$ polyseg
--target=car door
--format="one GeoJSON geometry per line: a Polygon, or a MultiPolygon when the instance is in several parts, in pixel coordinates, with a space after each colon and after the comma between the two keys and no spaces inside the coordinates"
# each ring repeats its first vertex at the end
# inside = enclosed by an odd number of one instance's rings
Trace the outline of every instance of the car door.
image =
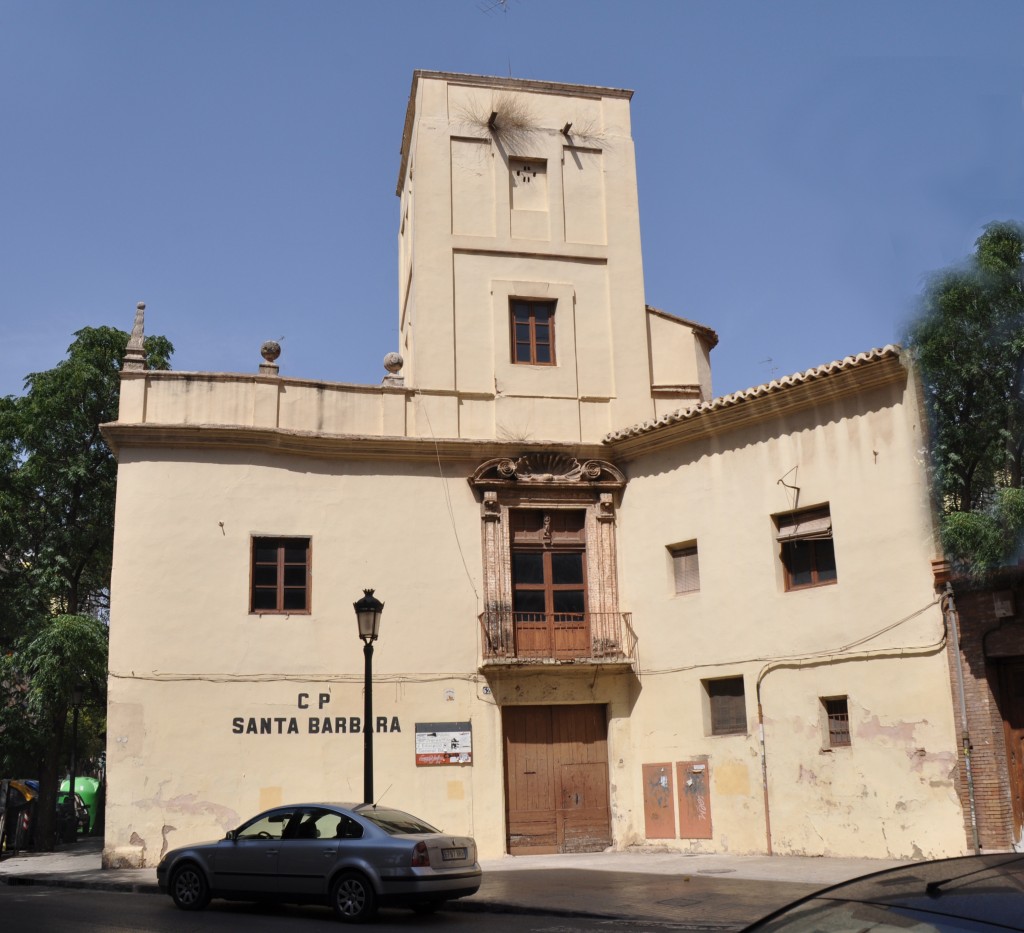
{"type": "Polygon", "coordinates": [[[299,897],[324,895],[327,889],[327,879],[337,859],[339,846],[338,831],[339,823],[345,818],[339,813],[324,808],[309,807],[298,810],[294,823],[281,841],[278,869],[278,893],[282,896],[294,895],[299,897]]]}
{"type": "Polygon", "coordinates": [[[218,848],[212,867],[212,887],[216,892],[228,895],[259,894],[275,895],[279,893],[279,860],[283,839],[296,814],[294,808],[282,808],[261,814],[239,828],[232,839],[225,840],[218,848]]]}

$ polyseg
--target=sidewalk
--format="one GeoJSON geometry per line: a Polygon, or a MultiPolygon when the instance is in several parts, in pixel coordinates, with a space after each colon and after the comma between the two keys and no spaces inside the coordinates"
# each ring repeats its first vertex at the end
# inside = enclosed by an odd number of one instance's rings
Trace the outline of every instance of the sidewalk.
{"type": "MultiPolygon", "coordinates": [[[[692,855],[651,848],[638,851],[500,858],[481,862],[485,874],[480,891],[473,897],[452,903],[452,909],[670,922],[696,929],[732,931],[788,902],[827,885],[904,863],[891,860],[770,856],[692,855]]],[[[29,853],[0,859],[0,883],[44,885],[138,893],[158,893],[155,869],[102,870],[101,865],[102,839],[85,838],[54,853],[29,853]]]]}

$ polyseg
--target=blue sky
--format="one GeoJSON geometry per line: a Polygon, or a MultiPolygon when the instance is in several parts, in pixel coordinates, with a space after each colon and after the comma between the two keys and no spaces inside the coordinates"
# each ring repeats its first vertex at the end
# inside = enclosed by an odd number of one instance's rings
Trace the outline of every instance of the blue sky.
{"type": "Polygon", "coordinates": [[[725,394],[900,339],[927,274],[967,256],[986,222],[1024,218],[1024,1],[1016,0],[817,0],[511,0],[504,6],[489,0],[0,0],[0,316],[4,339],[0,394],[19,394],[26,374],[56,365],[78,327],[107,324],[130,330],[136,301],[147,302],[147,330],[173,340],[175,369],[253,372],[263,340],[282,338],[282,375],[356,383],[379,383],[384,353],[397,348],[396,182],[404,114],[414,68],[632,88],[647,303],[714,328],[721,338],[712,356],[715,394],[725,394]]]}

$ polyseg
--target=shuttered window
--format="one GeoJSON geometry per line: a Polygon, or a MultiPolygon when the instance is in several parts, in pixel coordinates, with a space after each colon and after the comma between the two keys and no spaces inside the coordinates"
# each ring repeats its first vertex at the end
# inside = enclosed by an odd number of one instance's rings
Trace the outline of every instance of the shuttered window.
{"type": "Polygon", "coordinates": [[[833,539],[833,526],[829,507],[826,505],[776,516],[777,538],[780,544],[780,556],[785,570],[786,590],[793,590],[829,584],[838,582],[833,539]]]}
{"type": "Polygon", "coordinates": [[[747,728],[744,683],[742,676],[703,681],[707,697],[710,722],[711,735],[746,734],[747,728]]]}
{"type": "Polygon", "coordinates": [[[698,554],[696,543],[673,546],[669,548],[672,562],[674,589],[676,594],[692,593],[700,590],[700,578],[698,554]]]}

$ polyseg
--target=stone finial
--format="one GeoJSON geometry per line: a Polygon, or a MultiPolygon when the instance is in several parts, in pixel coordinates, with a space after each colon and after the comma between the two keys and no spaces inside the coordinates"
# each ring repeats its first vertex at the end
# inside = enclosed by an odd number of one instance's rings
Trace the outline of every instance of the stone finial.
{"type": "Polygon", "coordinates": [[[259,365],[259,373],[263,375],[278,375],[279,368],[276,362],[281,352],[280,344],[276,341],[268,340],[261,345],[261,354],[265,362],[259,365]]]}
{"type": "Polygon", "coordinates": [[[127,344],[122,366],[122,371],[138,371],[146,369],[144,342],[144,321],[145,303],[139,302],[136,307],[136,313],[131,333],[127,344]]]}
{"type": "Polygon", "coordinates": [[[384,357],[383,364],[388,373],[383,380],[383,384],[387,385],[398,386],[404,385],[404,377],[399,374],[404,364],[404,359],[398,352],[389,352],[384,357]]]}

